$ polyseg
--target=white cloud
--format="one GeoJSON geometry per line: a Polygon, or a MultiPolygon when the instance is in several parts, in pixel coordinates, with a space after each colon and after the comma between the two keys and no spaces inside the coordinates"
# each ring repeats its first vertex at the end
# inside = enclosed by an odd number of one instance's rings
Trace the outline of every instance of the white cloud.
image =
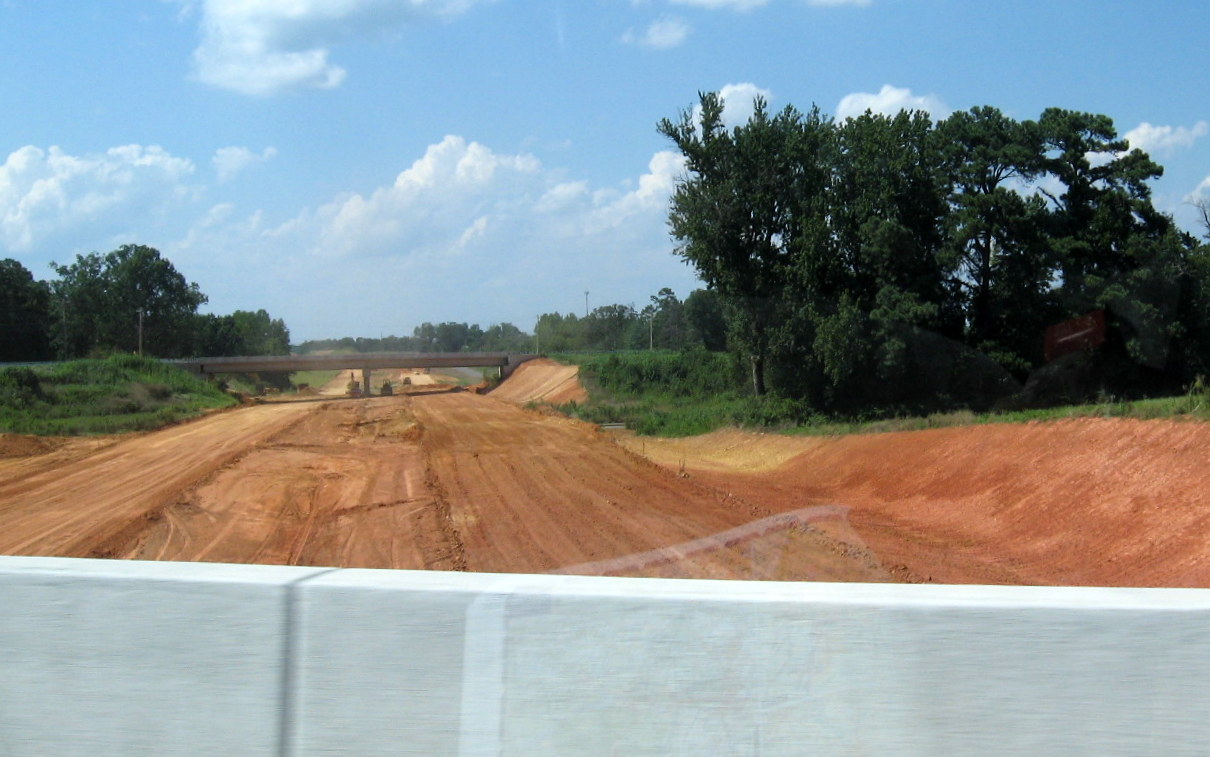
{"type": "Polygon", "coordinates": [[[869,5],[872,0],[807,0],[807,4],[813,6],[828,7],[849,5],[859,7],[864,7],[869,5]]]}
{"type": "Polygon", "coordinates": [[[285,222],[267,225],[258,216],[241,217],[222,206],[211,209],[169,253],[182,261],[203,260],[223,282],[220,293],[199,280],[217,312],[255,305],[285,319],[298,338],[350,334],[405,333],[422,321],[512,322],[529,329],[537,312],[582,308],[584,289],[593,291],[593,302],[642,302],[661,287],[670,286],[686,294],[694,281],[693,273],[673,254],[666,224],[668,200],[683,169],[683,157],[671,151],[658,152],[629,180],[603,186],[566,178],[562,170],[547,167],[533,155],[503,153],[457,136],[446,136],[389,182],[364,192],[345,194],[300,212],[285,222]]]}
{"type": "Polygon", "coordinates": [[[10,154],[0,168],[0,239],[9,250],[23,251],[78,233],[96,240],[123,231],[122,225],[134,218],[146,218],[188,198],[194,191],[186,182],[196,169],[190,160],[173,156],[159,146],[126,145],[109,149],[102,154],[72,156],[56,146],[45,149],[28,145],[10,154]]]}
{"type": "Polygon", "coordinates": [[[927,112],[935,119],[949,115],[951,109],[934,94],[915,96],[910,89],[895,87],[887,83],[876,93],[857,92],[844,96],[837,107],[836,116],[838,120],[860,116],[868,110],[876,114],[895,115],[904,110],[914,111],[918,110],[927,112]]]}
{"type": "Polygon", "coordinates": [[[1192,127],[1158,126],[1145,122],[1122,135],[1132,148],[1139,149],[1153,156],[1169,156],[1178,150],[1192,147],[1194,141],[1210,132],[1210,122],[1200,121],[1192,127]]]}
{"type": "MultiPolygon", "coordinates": [[[[718,90],[719,96],[723,103],[723,110],[722,119],[725,126],[731,128],[745,124],[752,116],[755,110],[755,100],[759,97],[767,103],[771,102],[773,98],[772,92],[749,82],[727,84],[718,90]]],[[[692,114],[693,123],[700,126],[701,116],[701,107],[699,103],[693,107],[692,114]]]]}
{"type": "Polygon", "coordinates": [[[1187,203],[1199,202],[1205,200],[1210,200],[1210,176],[1208,176],[1195,187],[1195,189],[1184,198],[1187,203]]]}
{"type": "Polygon", "coordinates": [[[623,43],[634,44],[652,49],[668,49],[682,45],[692,31],[690,25],[682,19],[677,17],[662,17],[654,22],[640,33],[632,29],[627,31],[622,38],[623,43]]]}
{"type": "Polygon", "coordinates": [[[201,41],[193,56],[195,78],[207,84],[249,95],[268,95],[289,88],[332,88],[340,85],[348,72],[329,60],[331,45],[351,37],[383,32],[416,18],[449,18],[460,14],[481,0],[201,0],[201,41]]]}
{"type": "Polygon", "coordinates": [[[275,148],[269,147],[258,154],[245,147],[233,146],[217,149],[211,160],[216,172],[217,180],[221,183],[232,179],[246,168],[252,165],[265,162],[273,158],[277,153],[275,148]]]}

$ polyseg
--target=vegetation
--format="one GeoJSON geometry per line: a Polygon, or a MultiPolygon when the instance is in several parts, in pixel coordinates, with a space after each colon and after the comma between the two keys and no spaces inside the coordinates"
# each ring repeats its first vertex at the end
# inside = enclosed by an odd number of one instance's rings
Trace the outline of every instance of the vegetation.
{"type": "Polygon", "coordinates": [[[578,353],[559,355],[558,359],[581,366],[581,378],[592,397],[587,403],[569,403],[558,408],[564,413],[595,423],[622,423],[642,434],[666,436],[683,436],[704,433],[724,425],[789,427],[806,421],[813,417],[810,409],[803,403],[781,398],[754,398],[746,395],[740,366],[730,355],[697,348],[683,351],[636,351],[620,353],[578,353]]]}
{"type": "Polygon", "coordinates": [[[641,434],[671,437],[693,435],[728,426],[775,429],[791,434],[826,435],[903,431],[971,424],[1040,421],[1080,417],[1187,418],[1210,420],[1210,383],[1198,376],[1181,395],[1133,400],[1105,395],[1093,403],[1033,409],[979,412],[963,410],[915,415],[897,415],[876,409],[852,416],[824,415],[804,402],[775,396],[752,397],[746,389],[746,367],[733,356],[699,350],[680,352],[575,353],[558,355],[559,360],[581,366],[581,377],[591,396],[589,401],[558,406],[563,413],[594,423],[622,423],[641,434]]]}
{"type": "Polygon", "coordinates": [[[1094,390],[1127,397],[1175,391],[1206,371],[1210,346],[1210,251],[1153,208],[1147,183],[1163,170],[1144,153],[1128,148],[1107,116],[1051,108],[1034,121],[1015,121],[991,107],[974,108],[935,123],[923,112],[864,116],[835,122],[814,109],[804,114],[790,106],[775,115],[760,101],[748,122],[731,128],[724,122],[722,98],[707,92],[696,107],[658,125],[685,157],[687,172],[672,198],[669,222],[681,255],[721,299],[729,345],[745,363],[752,393],[805,402],[820,413],[847,416],[992,408],[1041,365],[1044,327],[1098,308],[1107,312],[1112,339],[1104,352],[1125,369],[1104,371],[1094,390]]]}
{"type": "Polygon", "coordinates": [[[51,264],[58,278],[47,282],[38,281],[17,261],[10,259],[0,262],[0,362],[32,362],[102,356],[117,353],[133,353],[167,358],[206,356],[289,354],[289,331],[282,320],[272,318],[265,310],[237,311],[229,315],[199,314],[197,310],[208,298],[154,248],[140,245],[125,245],[107,254],[77,255],[75,261],[67,265],[51,264]]]}
{"type": "Polygon", "coordinates": [[[534,350],[533,338],[510,323],[495,324],[484,330],[477,325],[469,325],[465,323],[445,322],[437,324],[426,322],[414,328],[412,335],[404,337],[392,336],[377,338],[360,338],[346,337],[338,339],[310,340],[299,345],[296,351],[303,355],[318,352],[346,352],[353,353],[376,352],[529,352],[534,350]]]}
{"type": "Polygon", "coordinates": [[[157,360],[130,355],[119,355],[100,360],[86,359],[37,368],[11,367],[0,370],[0,430],[17,433],[62,435],[115,433],[156,428],[194,416],[208,410],[232,405],[235,401],[215,385],[157,360]]]}

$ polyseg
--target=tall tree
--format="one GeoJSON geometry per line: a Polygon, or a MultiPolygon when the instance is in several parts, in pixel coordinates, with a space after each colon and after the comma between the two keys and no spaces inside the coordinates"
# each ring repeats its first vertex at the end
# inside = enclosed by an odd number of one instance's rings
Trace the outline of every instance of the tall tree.
{"type": "Polygon", "coordinates": [[[239,341],[238,350],[240,355],[285,355],[290,353],[289,331],[282,319],[273,319],[265,309],[260,309],[255,312],[237,310],[231,316],[239,341]]]}
{"type": "Polygon", "coordinates": [[[723,305],[717,292],[706,289],[697,289],[690,293],[683,305],[687,321],[689,322],[692,342],[700,345],[710,351],[720,352],[726,350],[726,323],[723,305]]]}
{"type": "Polygon", "coordinates": [[[1037,359],[1036,335],[1052,317],[1047,297],[1056,268],[1046,234],[1048,213],[1044,199],[1021,191],[1043,171],[1042,136],[1036,121],[1017,122],[988,105],[954,113],[937,126],[949,189],[948,243],[952,256],[951,292],[962,312],[966,342],[996,357],[1002,363],[1021,372],[1037,359]]]}
{"type": "Polygon", "coordinates": [[[125,245],[103,256],[96,253],[81,255],[70,265],[51,264],[59,278],[50,285],[54,301],[51,311],[60,317],[54,333],[58,354],[67,357],[83,356],[94,350],[143,351],[147,354],[164,357],[173,357],[190,354],[193,347],[196,310],[208,300],[195,283],[188,282],[155,248],[139,245],[125,245]]]}
{"type": "Polygon", "coordinates": [[[830,125],[815,108],[805,116],[789,106],[774,116],[760,97],[748,122],[728,130],[723,118],[724,102],[718,93],[701,93],[698,111],[684,110],[677,121],[662,119],[657,127],[683,154],[688,174],[677,186],[671,201],[669,222],[679,255],[694,266],[704,282],[734,305],[733,336],[750,361],[753,391],[758,396],[766,393],[766,364],[779,326],[785,322],[783,294],[790,275],[797,236],[806,226],[797,222],[800,208],[823,191],[826,180],[817,170],[819,163],[814,156],[823,146],[830,125]]]}
{"type": "Polygon", "coordinates": [[[11,259],[0,260],[0,362],[18,362],[47,360],[51,356],[49,335],[50,321],[49,290],[44,282],[35,281],[32,274],[18,261],[11,259]]]}
{"type": "Polygon", "coordinates": [[[1044,152],[1043,168],[1063,185],[1063,193],[1045,192],[1054,207],[1052,230],[1065,299],[1072,313],[1093,306],[1101,287],[1133,268],[1129,250],[1132,237],[1138,233],[1157,240],[1167,232],[1171,222],[1151,205],[1148,181],[1162,175],[1162,168],[1140,150],[1130,149],[1126,141],[1118,138],[1111,117],[1049,107],[1038,121],[1044,152]]]}

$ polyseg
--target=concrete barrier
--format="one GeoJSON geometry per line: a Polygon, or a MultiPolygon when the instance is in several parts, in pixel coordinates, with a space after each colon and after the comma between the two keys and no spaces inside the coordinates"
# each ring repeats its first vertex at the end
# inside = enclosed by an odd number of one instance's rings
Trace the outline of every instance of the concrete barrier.
{"type": "Polygon", "coordinates": [[[458,755],[1201,754],[1210,735],[1210,591],[740,582],[352,570],[0,557],[0,755],[458,755]]]}

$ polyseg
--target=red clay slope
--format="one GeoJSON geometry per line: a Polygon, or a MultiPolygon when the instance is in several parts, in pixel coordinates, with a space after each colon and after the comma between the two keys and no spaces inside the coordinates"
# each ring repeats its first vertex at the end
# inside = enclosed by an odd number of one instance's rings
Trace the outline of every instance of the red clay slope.
{"type": "Polygon", "coordinates": [[[578,379],[579,366],[566,366],[545,358],[539,358],[525,362],[519,366],[513,374],[490,394],[495,398],[519,404],[531,402],[542,402],[556,405],[571,402],[584,402],[587,398],[587,394],[578,379]]]}
{"type": "Polygon", "coordinates": [[[747,472],[700,468],[694,476],[779,511],[825,502],[851,506],[850,522],[882,564],[904,579],[959,583],[1210,587],[1210,424],[1192,421],[1144,421],[1120,419],[1079,419],[1059,422],[961,427],[916,432],[801,439],[802,453],[772,470],[747,472]]]}

